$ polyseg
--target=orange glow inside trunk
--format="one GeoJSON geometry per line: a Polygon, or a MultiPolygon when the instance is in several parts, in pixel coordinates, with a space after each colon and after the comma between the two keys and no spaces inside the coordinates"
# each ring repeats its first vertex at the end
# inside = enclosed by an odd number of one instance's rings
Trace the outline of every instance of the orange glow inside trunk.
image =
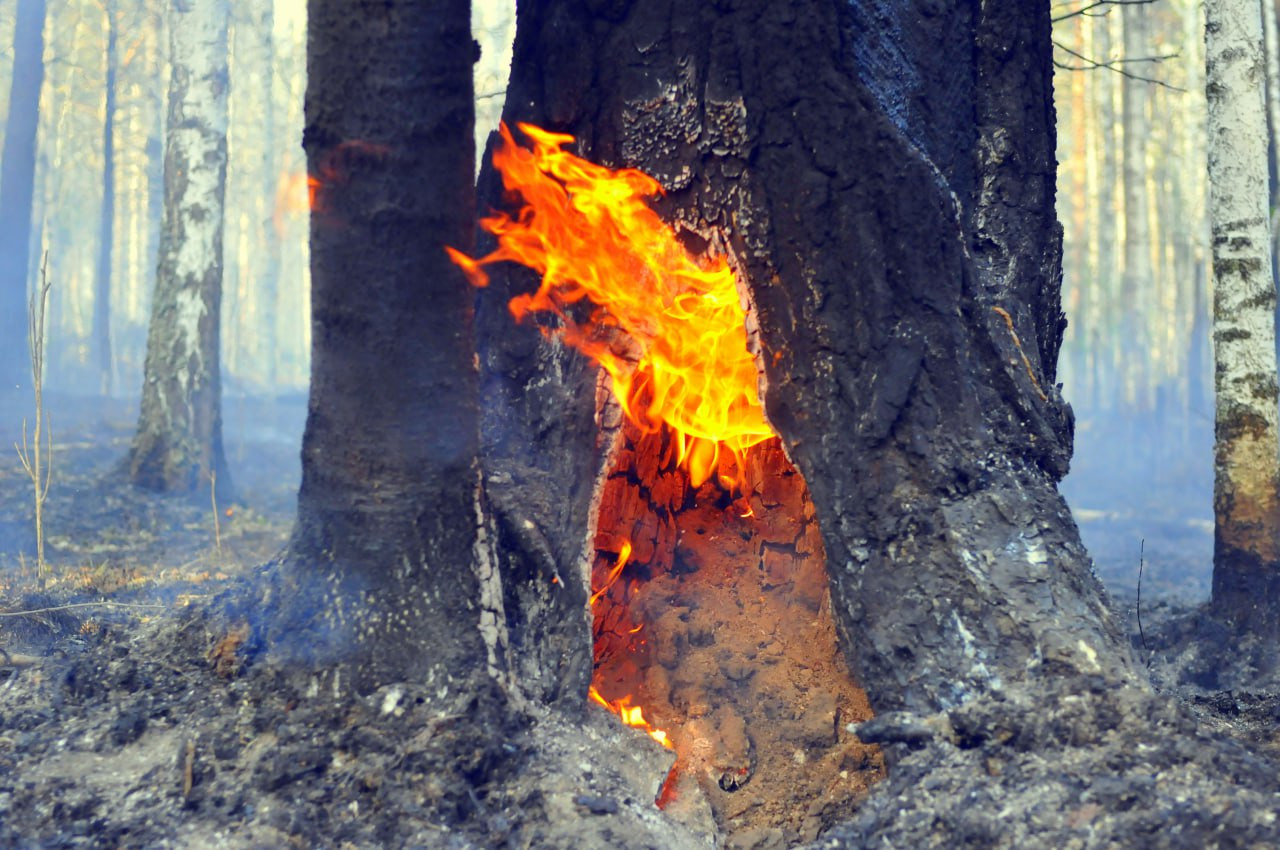
{"type": "Polygon", "coordinates": [[[450,255],[477,287],[488,284],[486,265],[517,261],[543,274],[539,289],[509,302],[517,321],[536,311],[559,318],[547,331],[605,368],[624,421],[600,498],[590,596],[596,665],[589,698],[676,752],[676,766],[663,787],[663,801],[679,805],[681,783],[697,783],[724,829],[782,825],[804,838],[821,819],[804,808],[815,800],[844,808],[883,770],[878,753],[842,731],[846,723],[871,716],[866,697],[851,680],[836,646],[821,538],[806,484],[788,460],[763,413],[756,362],[748,345],[745,308],[727,261],[692,257],[644,199],[661,193],[655,180],[636,170],[611,171],[566,152],[573,138],[520,124],[532,148],[519,147],[506,126],[493,160],[509,193],[523,200],[515,214],[496,213],[481,222],[499,241],[496,250],[477,260],[450,249],[450,255]]]}

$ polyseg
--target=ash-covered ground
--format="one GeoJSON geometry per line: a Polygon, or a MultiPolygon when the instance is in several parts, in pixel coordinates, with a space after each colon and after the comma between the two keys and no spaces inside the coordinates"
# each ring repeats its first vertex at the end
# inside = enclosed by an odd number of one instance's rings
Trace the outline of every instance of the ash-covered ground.
{"type": "MultiPolygon", "coordinates": [[[[656,848],[712,847],[723,838],[708,817],[669,818],[653,802],[672,760],[666,751],[596,707],[575,718],[513,708],[489,688],[442,698],[408,682],[364,697],[334,696],[321,681],[272,660],[243,614],[289,531],[297,471],[302,402],[227,402],[228,451],[239,498],[230,505],[214,505],[162,499],[122,488],[111,473],[127,448],[133,422],[130,406],[50,401],[55,429],[55,470],[47,520],[53,576],[41,593],[30,562],[30,498],[18,463],[0,463],[0,807],[0,847],[371,847],[656,848]]],[[[1280,847],[1280,772],[1277,758],[1280,703],[1270,647],[1237,643],[1181,593],[1169,592],[1158,571],[1167,569],[1145,521],[1126,526],[1113,517],[1116,538],[1147,537],[1142,613],[1146,645],[1133,638],[1160,692],[1090,680],[1059,680],[1048,693],[1006,692],[936,716],[882,715],[855,730],[863,741],[882,743],[893,764],[889,776],[809,845],[816,848],[1280,847]]],[[[732,835],[728,847],[761,849],[793,846],[800,837],[764,828],[732,835]]],[[[1121,585],[1116,596],[1123,622],[1136,624],[1134,596],[1121,585]]],[[[1124,513],[1104,500],[1085,510],[1124,513]]]]}

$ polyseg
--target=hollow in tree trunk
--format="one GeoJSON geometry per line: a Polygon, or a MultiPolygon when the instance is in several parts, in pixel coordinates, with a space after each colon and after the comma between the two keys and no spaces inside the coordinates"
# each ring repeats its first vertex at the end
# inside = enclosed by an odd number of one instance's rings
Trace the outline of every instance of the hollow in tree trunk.
{"type": "MultiPolygon", "coordinates": [[[[729,9],[686,4],[542,0],[521,5],[505,118],[574,134],[581,155],[610,166],[635,166],[659,179],[667,193],[655,205],[697,251],[726,254],[743,277],[757,323],[767,414],[811,488],[828,555],[833,610],[856,675],[876,708],[936,711],[1015,684],[1076,672],[1126,680],[1134,671],[1056,483],[1068,469],[1073,419],[1054,382],[1063,321],[1059,303],[1061,236],[1052,208],[1055,170],[1048,5],[992,8],[958,1],[935,4],[923,18],[914,3],[748,0],[729,9]]],[[[593,368],[530,325],[513,326],[505,302],[535,283],[525,269],[512,269],[482,291],[478,320],[485,404],[484,452],[504,532],[504,587],[548,588],[557,565],[575,577],[600,457],[593,368]]],[[[546,632],[552,604],[573,615],[581,601],[539,589],[506,601],[512,648],[546,632]]],[[[566,640],[555,675],[572,691],[589,671],[589,647],[566,640]]],[[[493,177],[481,174],[481,197],[489,207],[504,203],[493,177]]],[[[561,619],[560,629],[578,630],[577,619],[561,619]]]]}
{"type": "Polygon", "coordinates": [[[227,7],[223,2],[191,3],[174,0],[169,13],[171,72],[164,171],[164,209],[156,284],[151,311],[139,423],[127,461],[130,480],[137,486],[157,491],[194,493],[215,481],[221,498],[231,495],[221,435],[220,315],[223,256],[223,213],[227,152],[227,7]]]}

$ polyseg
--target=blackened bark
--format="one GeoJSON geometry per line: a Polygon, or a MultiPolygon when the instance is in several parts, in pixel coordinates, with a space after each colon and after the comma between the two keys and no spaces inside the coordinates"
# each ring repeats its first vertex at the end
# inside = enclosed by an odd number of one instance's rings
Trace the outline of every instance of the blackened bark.
{"type": "Polygon", "coordinates": [[[284,559],[270,642],[278,653],[347,672],[341,680],[363,691],[393,680],[416,679],[453,694],[498,662],[491,578],[478,531],[477,410],[470,286],[443,251],[446,245],[469,249],[474,219],[471,65],[474,59],[466,0],[409,0],[352,3],[348,0],[314,0],[309,5],[305,150],[316,187],[311,227],[313,344],[311,394],[302,454],[303,472],[295,530],[284,559]]]}
{"type": "Polygon", "coordinates": [[[9,389],[28,385],[31,378],[26,350],[27,296],[38,105],[43,78],[43,35],[46,13],[45,0],[19,0],[16,11],[11,86],[3,150],[0,154],[0,386],[9,389]]]}
{"type": "MultiPolygon", "coordinates": [[[[695,245],[726,252],[743,275],[758,318],[768,415],[809,484],[823,530],[841,641],[876,709],[938,710],[1030,678],[1079,672],[1125,678],[1134,672],[1056,483],[1068,469],[1072,419],[1053,382],[1064,322],[1059,305],[1060,230],[1053,213],[1054,171],[1048,3],[988,9],[978,2],[747,1],[717,4],[546,1],[522,4],[506,116],[575,134],[582,155],[613,166],[636,166],[657,177],[669,192],[657,206],[695,245]]],[[[501,388],[486,446],[502,445],[513,422],[537,420],[536,444],[574,457],[534,458],[570,509],[547,519],[552,551],[570,552],[584,525],[570,483],[591,480],[599,450],[592,433],[591,374],[528,328],[512,328],[502,306],[511,290],[531,283],[516,276],[483,295],[480,329],[487,390],[501,388]]]]}

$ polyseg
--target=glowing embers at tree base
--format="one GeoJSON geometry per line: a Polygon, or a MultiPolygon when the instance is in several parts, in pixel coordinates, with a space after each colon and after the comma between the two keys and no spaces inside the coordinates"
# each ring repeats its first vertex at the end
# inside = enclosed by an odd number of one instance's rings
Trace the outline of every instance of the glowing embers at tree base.
{"type": "Polygon", "coordinates": [[[837,647],[827,592],[824,553],[807,487],[774,440],[747,451],[741,490],[726,490],[714,476],[695,488],[686,470],[672,463],[671,437],[625,427],[623,442],[601,496],[592,585],[599,595],[593,606],[596,668],[592,687],[604,700],[642,706],[647,723],[665,731],[677,753],[676,767],[664,790],[673,800],[667,810],[679,818],[681,806],[696,798],[705,799],[722,834],[757,828],[781,830],[791,844],[812,839],[883,773],[879,753],[846,732],[845,725],[872,716],[864,693],[853,683],[837,647]]]}

